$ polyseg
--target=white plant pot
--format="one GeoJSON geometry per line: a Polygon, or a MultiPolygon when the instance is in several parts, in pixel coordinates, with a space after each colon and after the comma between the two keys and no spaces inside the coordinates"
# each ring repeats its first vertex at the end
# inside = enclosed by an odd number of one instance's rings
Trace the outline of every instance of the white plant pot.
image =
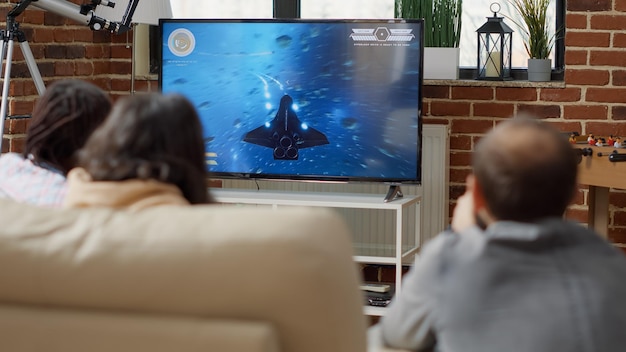
{"type": "Polygon", "coordinates": [[[551,81],[551,59],[528,59],[528,81],[540,82],[551,81]]]}
{"type": "Polygon", "coordinates": [[[424,50],[424,65],[423,69],[424,73],[424,79],[450,79],[454,80],[459,78],[459,64],[460,48],[447,48],[425,47],[424,50]]]}

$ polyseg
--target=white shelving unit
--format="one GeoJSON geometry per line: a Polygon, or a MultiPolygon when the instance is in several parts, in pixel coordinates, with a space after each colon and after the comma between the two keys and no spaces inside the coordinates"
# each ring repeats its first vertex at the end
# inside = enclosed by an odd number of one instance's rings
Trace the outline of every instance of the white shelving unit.
{"type": "MultiPolygon", "coordinates": [[[[351,193],[309,192],[276,191],[236,189],[211,189],[212,194],[219,203],[266,205],[276,208],[280,206],[299,206],[340,208],[391,210],[395,212],[395,255],[391,257],[375,256],[354,256],[355,261],[360,263],[383,264],[395,265],[396,294],[401,293],[402,265],[409,262],[418,251],[420,242],[421,196],[405,196],[389,202],[384,202],[384,195],[351,193]],[[414,211],[416,215],[414,246],[407,250],[403,250],[404,239],[409,239],[409,234],[403,234],[403,222],[406,216],[410,211],[414,211]]],[[[365,313],[369,315],[380,315],[384,314],[384,308],[365,306],[365,313]]]]}

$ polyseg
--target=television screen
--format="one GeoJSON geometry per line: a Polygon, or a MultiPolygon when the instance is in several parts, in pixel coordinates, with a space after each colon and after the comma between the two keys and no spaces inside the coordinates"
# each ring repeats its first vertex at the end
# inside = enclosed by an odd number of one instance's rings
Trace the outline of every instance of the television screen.
{"type": "Polygon", "coordinates": [[[353,180],[397,183],[421,181],[421,120],[423,36],[421,20],[185,20],[161,20],[160,26],[162,42],[160,85],[162,93],[181,93],[193,102],[201,118],[206,144],[207,164],[213,176],[256,178],[349,181],[353,180]]]}

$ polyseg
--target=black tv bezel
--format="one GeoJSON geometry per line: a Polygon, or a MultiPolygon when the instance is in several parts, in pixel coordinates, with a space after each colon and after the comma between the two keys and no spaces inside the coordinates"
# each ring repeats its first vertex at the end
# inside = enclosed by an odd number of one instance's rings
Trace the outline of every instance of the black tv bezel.
{"type": "Polygon", "coordinates": [[[256,173],[216,172],[209,169],[210,179],[232,179],[247,180],[292,181],[327,182],[347,182],[380,183],[392,185],[399,185],[403,184],[420,185],[423,179],[423,130],[423,79],[424,35],[424,19],[418,19],[239,19],[229,18],[223,19],[179,18],[165,19],[161,18],[159,22],[159,58],[158,89],[162,93],[163,81],[163,23],[299,23],[303,24],[314,23],[356,23],[361,24],[374,23],[378,24],[391,23],[405,23],[418,24],[420,28],[420,47],[419,80],[417,116],[418,124],[417,128],[418,138],[417,164],[418,170],[418,178],[376,177],[346,176],[334,175],[330,176],[320,175],[307,175],[256,173]]]}

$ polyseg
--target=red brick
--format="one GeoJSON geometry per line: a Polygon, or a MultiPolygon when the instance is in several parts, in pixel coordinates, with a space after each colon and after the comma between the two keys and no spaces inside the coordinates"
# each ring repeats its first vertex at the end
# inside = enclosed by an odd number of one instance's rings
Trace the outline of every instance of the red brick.
{"type": "Polygon", "coordinates": [[[89,76],[93,74],[94,72],[94,68],[92,63],[90,62],[77,62],[76,65],[76,75],[81,76],[89,76]]]}
{"type": "Polygon", "coordinates": [[[470,150],[472,145],[472,140],[470,136],[462,135],[455,135],[450,137],[449,143],[451,151],[452,150],[470,150]]]}
{"type": "Polygon", "coordinates": [[[566,84],[581,85],[594,85],[601,86],[609,84],[610,74],[608,70],[586,69],[569,69],[565,71],[565,80],[566,84]]]}
{"type": "Polygon", "coordinates": [[[459,197],[465,193],[465,185],[455,185],[449,187],[449,194],[450,200],[454,200],[455,201],[451,202],[451,207],[449,213],[449,214],[453,214],[454,209],[454,205],[459,197]]]}
{"type": "Polygon", "coordinates": [[[466,102],[442,101],[432,101],[431,104],[431,115],[436,116],[470,116],[470,103],[466,102]]]}
{"type": "Polygon", "coordinates": [[[591,51],[589,63],[593,66],[605,66],[626,67],[626,56],[623,51],[611,50],[607,50],[605,51],[591,51]]]}
{"type": "Polygon", "coordinates": [[[566,9],[569,11],[607,11],[611,10],[612,6],[612,0],[567,0],[566,3],[566,9]]]}
{"type": "Polygon", "coordinates": [[[423,97],[426,98],[434,98],[445,99],[449,98],[449,90],[450,90],[448,86],[436,86],[424,85],[423,88],[423,97]]]}
{"type": "Polygon", "coordinates": [[[14,138],[10,138],[10,151],[13,152],[21,153],[24,151],[25,143],[25,138],[23,137],[18,137],[14,138]]]}
{"type": "Polygon", "coordinates": [[[580,190],[577,190],[574,195],[572,201],[570,202],[570,206],[579,205],[581,206],[585,204],[584,203],[585,193],[580,190]]]}
{"type": "Polygon", "coordinates": [[[21,96],[25,95],[24,92],[24,81],[12,80],[9,89],[9,96],[21,96]]]}
{"type": "Polygon", "coordinates": [[[565,122],[561,120],[547,120],[546,123],[548,123],[552,126],[559,131],[566,133],[572,132],[576,132],[581,133],[579,132],[583,130],[582,129],[581,123],[568,121],[565,122]]]}
{"type": "Polygon", "coordinates": [[[31,113],[33,109],[34,105],[34,101],[33,100],[29,101],[25,101],[21,100],[23,101],[11,101],[9,104],[8,115],[26,115],[31,113]]]}
{"type": "Polygon", "coordinates": [[[60,61],[55,64],[55,75],[60,76],[74,76],[75,72],[76,72],[74,62],[72,61],[60,61]]]}
{"type": "Polygon", "coordinates": [[[94,70],[94,75],[105,75],[111,72],[110,68],[111,64],[109,61],[92,61],[93,66],[94,70]]]}
{"type": "Polygon", "coordinates": [[[590,28],[593,29],[616,30],[622,30],[626,29],[626,15],[607,15],[593,14],[590,19],[590,28]]]}
{"type": "MultiPolygon", "coordinates": [[[[128,44],[128,37],[127,37],[124,35],[109,35],[107,42],[119,44],[128,44]]],[[[132,32],[133,31],[129,32],[129,37],[132,38],[132,32]]]]}
{"type": "Polygon", "coordinates": [[[513,101],[537,101],[537,90],[536,88],[498,87],[496,90],[496,100],[513,101]]]}
{"type": "Polygon", "coordinates": [[[588,88],[586,95],[586,101],[591,102],[596,102],[619,103],[626,103],[626,88],[588,88]]]}
{"type": "Polygon", "coordinates": [[[83,42],[91,44],[93,42],[94,32],[95,31],[89,30],[75,30],[73,35],[76,42],[83,42]]]}
{"type": "Polygon", "coordinates": [[[472,172],[471,168],[467,167],[469,168],[456,168],[450,169],[450,176],[449,181],[452,183],[461,183],[465,182],[468,175],[472,172]]]}
{"type": "Polygon", "coordinates": [[[474,112],[474,116],[481,117],[511,117],[514,113],[514,104],[506,103],[497,103],[474,103],[473,108],[474,112]]]}
{"type": "Polygon", "coordinates": [[[538,118],[561,118],[561,109],[560,105],[551,105],[529,104],[520,104],[518,107],[518,113],[527,114],[531,115],[538,118]]]}
{"type": "Polygon", "coordinates": [[[608,32],[567,32],[565,38],[565,42],[567,47],[609,47],[611,34],[608,32]]]}
{"type": "Polygon", "coordinates": [[[596,119],[594,120],[603,119],[607,119],[608,115],[608,106],[604,105],[580,105],[568,105],[564,106],[564,110],[563,117],[566,119],[585,120],[596,119]]]}
{"type": "Polygon", "coordinates": [[[30,44],[31,43],[48,43],[53,42],[54,38],[54,34],[52,31],[45,29],[35,28],[32,35],[29,39],[30,44]]]}
{"type": "MultiPolygon", "coordinates": [[[[439,119],[430,117],[426,117],[423,119],[423,123],[425,124],[434,125],[449,125],[449,120],[445,119],[439,119]]],[[[150,85],[150,88],[148,89],[155,89],[154,86],[155,85],[150,85]]]]}
{"type": "Polygon", "coordinates": [[[494,89],[490,87],[452,87],[451,99],[459,99],[482,100],[493,100],[494,96],[494,89]]]}
{"type": "Polygon", "coordinates": [[[100,59],[105,58],[109,58],[110,56],[110,47],[101,45],[88,45],[85,49],[85,57],[87,58],[100,59]]]}
{"type": "MultiPolygon", "coordinates": [[[[130,91],[131,85],[130,81],[127,79],[112,79],[111,84],[111,86],[112,90],[117,91],[130,91]]],[[[141,82],[136,81],[135,88],[136,91],[143,92],[148,92],[149,90],[150,89],[146,89],[147,85],[145,81],[141,82]]]]}
{"type": "Polygon", "coordinates": [[[25,118],[21,118],[19,119],[11,119],[9,120],[9,124],[8,133],[11,134],[25,134],[27,130],[30,120],[31,119],[25,118]]]}
{"type": "Polygon", "coordinates": [[[626,208],[626,193],[625,191],[617,190],[611,190],[609,194],[609,203],[612,207],[619,208],[626,208]]]}
{"type": "Polygon", "coordinates": [[[614,0],[614,6],[615,10],[624,12],[625,10],[626,12],[626,0],[614,0]]]}
{"type": "Polygon", "coordinates": [[[110,69],[109,74],[130,74],[132,70],[132,66],[130,61],[124,60],[126,61],[111,61],[110,64],[110,69]]]}
{"type": "Polygon", "coordinates": [[[626,86],[626,70],[614,70],[612,74],[612,82],[614,86],[626,86]]]}
{"type": "Polygon", "coordinates": [[[567,29],[583,29],[587,28],[587,15],[581,14],[575,14],[569,13],[567,14],[566,15],[566,19],[567,29]]]}
{"type": "MultiPolygon", "coordinates": [[[[23,86],[24,92],[23,96],[35,96],[40,94],[37,91],[37,86],[36,88],[35,83],[32,79],[28,79],[30,80],[25,81],[23,86]]],[[[45,80],[44,83],[45,85],[45,80]]]]}
{"type": "Polygon", "coordinates": [[[614,227],[608,229],[608,240],[613,243],[626,244],[626,229],[624,228],[614,228],[614,227]]]}
{"type": "Polygon", "coordinates": [[[583,65],[587,64],[588,55],[588,51],[586,50],[575,50],[567,49],[565,55],[565,63],[568,65],[583,65]]]}
{"type": "Polygon", "coordinates": [[[575,102],[580,100],[581,96],[581,88],[542,88],[540,92],[540,100],[544,101],[559,102],[575,102]]]}
{"type": "Polygon", "coordinates": [[[586,123],[586,131],[589,133],[593,133],[597,135],[604,136],[613,135],[622,136],[626,136],[626,122],[599,122],[591,121],[586,123]]]}
{"type": "Polygon", "coordinates": [[[130,59],[132,54],[132,49],[128,48],[124,46],[112,46],[111,48],[111,52],[110,54],[112,59],[118,59],[123,58],[130,59]]]}
{"type": "Polygon", "coordinates": [[[471,165],[472,157],[473,153],[471,152],[463,152],[454,151],[450,152],[450,166],[453,167],[467,167],[471,165]]]}
{"type": "MultiPolygon", "coordinates": [[[[29,9],[25,11],[20,19],[22,23],[39,24],[39,25],[43,24],[44,20],[44,12],[39,10],[33,10],[29,9]]],[[[4,15],[3,19],[7,17],[5,16],[4,15]]]]}
{"type": "Polygon", "coordinates": [[[615,211],[613,214],[613,226],[626,226],[626,212],[624,211],[615,211]]]}
{"type": "Polygon", "coordinates": [[[452,121],[451,129],[451,133],[456,134],[483,134],[493,129],[495,123],[491,120],[479,119],[459,119],[452,121]]]}
{"type": "Polygon", "coordinates": [[[626,33],[623,33],[617,32],[613,34],[613,47],[616,48],[625,48],[626,46],[626,33]]]}
{"type": "Polygon", "coordinates": [[[62,43],[66,43],[73,42],[74,40],[74,31],[66,29],[62,29],[58,28],[54,30],[54,36],[55,42],[62,43]]]}
{"type": "Polygon", "coordinates": [[[618,106],[613,106],[612,108],[611,117],[614,121],[615,120],[621,121],[626,120],[626,106],[620,106],[622,105],[618,106]]]}

